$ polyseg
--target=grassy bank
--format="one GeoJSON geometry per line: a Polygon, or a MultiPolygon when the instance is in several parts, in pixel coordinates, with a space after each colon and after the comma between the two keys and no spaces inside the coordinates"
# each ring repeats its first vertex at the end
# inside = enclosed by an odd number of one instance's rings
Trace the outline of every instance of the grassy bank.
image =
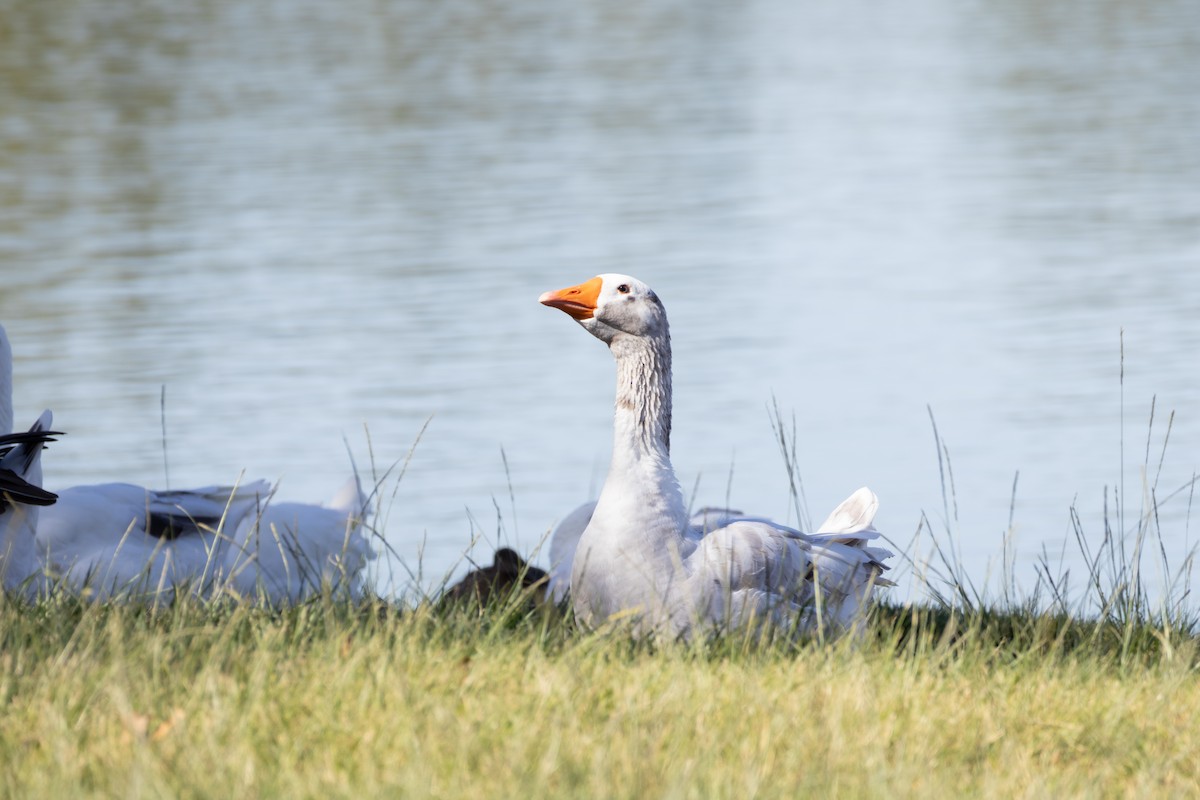
{"type": "MultiPolygon", "coordinates": [[[[200,601],[189,595],[166,607],[83,603],[62,595],[31,605],[0,597],[0,797],[27,797],[884,797],[1200,796],[1200,622],[1191,610],[1192,551],[1172,570],[1158,523],[1159,501],[1182,497],[1190,511],[1195,481],[1164,495],[1149,483],[1145,507],[1124,514],[1124,490],[1099,531],[1085,531],[1072,510],[1082,569],[1074,577],[1043,555],[1030,592],[1017,591],[1009,536],[1005,538],[999,594],[971,584],[952,545],[967,538],[957,527],[949,452],[937,438],[943,493],[942,530],[923,518],[893,577],[912,583],[919,606],[879,606],[859,641],[763,641],[735,635],[687,644],[633,642],[619,630],[583,632],[556,609],[528,610],[525,597],[505,597],[486,609],[372,601],[357,606],[326,596],[283,611],[200,601]],[[1165,576],[1152,591],[1142,575],[1165,576]]],[[[803,518],[794,447],[777,414],[777,428],[799,518],[803,518]]]]}
{"type": "Polygon", "coordinates": [[[357,609],[331,599],[280,612],[184,603],[159,611],[57,600],[30,607],[9,602],[0,607],[0,758],[6,766],[0,781],[4,796],[424,796],[789,797],[807,793],[843,796],[1018,796],[1200,793],[1200,689],[1196,640],[1182,632],[1150,623],[1079,622],[1052,615],[882,609],[859,645],[729,640],[661,647],[635,643],[616,633],[583,633],[555,614],[522,615],[513,605],[439,612],[424,605],[401,613],[381,604],[357,609]]]}

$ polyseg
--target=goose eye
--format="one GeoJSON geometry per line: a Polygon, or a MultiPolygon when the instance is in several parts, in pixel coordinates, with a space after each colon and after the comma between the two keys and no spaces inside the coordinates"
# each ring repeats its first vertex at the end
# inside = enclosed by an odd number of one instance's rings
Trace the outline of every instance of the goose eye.
{"type": "Polygon", "coordinates": [[[627,284],[622,284],[617,287],[617,291],[622,294],[627,294],[631,291],[627,284]]]}

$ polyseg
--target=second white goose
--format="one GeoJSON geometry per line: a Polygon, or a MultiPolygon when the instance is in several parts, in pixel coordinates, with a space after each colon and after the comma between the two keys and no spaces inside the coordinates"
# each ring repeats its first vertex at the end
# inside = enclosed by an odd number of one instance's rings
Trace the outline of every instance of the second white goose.
{"type": "Polygon", "coordinates": [[[665,307],[646,283],[627,275],[603,274],[577,286],[541,294],[540,303],[564,311],[609,347],[617,366],[613,455],[601,495],[579,540],[572,562],[570,590],[576,617],[591,627],[612,619],[629,619],[637,631],[686,637],[695,630],[750,626],[768,622],[814,630],[851,628],[861,617],[876,585],[888,583],[880,577],[890,552],[866,544],[880,535],[872,527],[878,501],[870,489],[860,489],[838,507],[824,525],[832,530],[810,535],[758,517],[724,518],[719,527],[695,535],[669,456],[671,425],[671,345],[665,307]]]}
{"type": "MultiPolygon", "coordinates": [[[[365,585],[364,567],[374,555],[365,526],[370,506],[353,476],[326,506],[273,501],[273,487],[266,481],[174,491],[157,491],[125,483],[109,483],[61,489],[54,504],[38,509],[41,474],[39,443],[23,443],[0,461],[0,490],[4,490],[3,469],[13,463],[11,479],[31,485],[29,491],[13,483],[8,495],[16,502],[7,510],[0,501],[4,540],[0,573],[4,588],[32,594],[61,581],[65,588],[95,599],[115,596],[170,599],[178,588],[205,593],[218,591],[275,604],[300,600],[328,585],[360,595],[365,585]]],[[[9,426],[12,420],[12,356],[7,334],[0,325],[0,425],[9,426]]],[[[29,434],[12,434],[10,440],[39,434],[44,439],[51,419],[48,411],[29,434]]]]}

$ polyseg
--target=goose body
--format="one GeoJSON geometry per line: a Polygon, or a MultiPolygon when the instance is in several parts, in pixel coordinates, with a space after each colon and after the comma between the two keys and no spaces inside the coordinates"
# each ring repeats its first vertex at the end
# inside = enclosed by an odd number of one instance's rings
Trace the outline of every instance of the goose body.
{"type": "Polygon", "coordinates": [[[265,598],[269,603],[294,602],[320,589],[324,581],[360,593],[363,567],[373,554],[361,530],[366,511],[356,480],[351,479],[352,493],[344,489],[329,506],[272,501],[272,486],[264,480],[236,486],[212,486],[180,491],[157,491],[130,484],[116,483],[80,486],[62,490],[51,513],[42,513],[35,536],[41,560],[52,575],[61,576],[72,590],[97,599],[113,596],[170,596],[178,586],[203,594],[226,590],[250,599],[265,598]]]}
{"type": "Polygon", "coordinates": [[[349,592],[354,597],[360,596],[365,588],[365,572],[368,562],[377,555],[369,543],[364,526],[370,515],[369,500],[362,492],[357,477],[350,477],[332,499],[321,505],[293,502],[270,501],[255,514],[244,516],[237,528],[225,561],[232,586],[243,596],[265,595],[273,600],[297,601],[327,585],[349,592]]]}
{"type": "MultiPolygon", "coordinates": [[[[31,452],[32,444],[18,443],[0,462],[0,488],[18,503],[0,517],[7,554],[2,570],[5,589],[25,587],[28,594],[59,582],[66,588],[91,598],[154,596],[169,599],[178,588],[207,593],[226,592],[274,603],[300,600],[327,584],[358,594],[363,589],[365,563],[374,556],[363,527],[369,510],[356,478],[351,478],[328,505],[273,502],[274,489],[267,481],[161,492],[126,483],[108,483],[68,488],[59,492],[53,504],[38,509],[13,481],[20,480],[41,491],[40,444],[31,452]],[[8,469],[10,460],[25,466],[8,469]]],[[[6,332],[0,325],[0,424],[12,425],[12,354],[6,332]]],[[[12,434],[9,440],[48,431],[51,417],[47,411],[30,434],[12,434]]]]}
{"type": "Polygon", "coordinates": [[[671,345],[665,309],[655,293],[644,283],[627,275],[605,274],[573,287],[541,295],[540,303],[562,310],[608,346],[617,364],[613,457],[601,494],[578,540],[572,560],[570,591],[576,617],[593,627],[614,619],[628,619],[637,631],[687,638],[696,630],[747,627],[767,622],[810,629],[848,629],[860,618],[876,585],[886,583],[880,576],[891,553],[867,544],[880,535],[872,526],[878,501],[870,490],[861,488],[834,510],[819,533],[810,535],[763,518],[718,512],[698,531],[689,519],[669,455],[671,428],[671,345]]]}
{"type": "MultiPolygon", "coordinates": [[[[548,595],[557,604],[569,597],[572,568],[579,541],[588,525],[597,505],[597,501],[590,501],[579,506],[562,519],[552,530],[549,540],[549,548],[551,569],[549,574],[548,595]]],[[[716,507],[704,507],[691,515],[684,536],[691,540],[698,541],[709,533],[743,516],[741,511],[716,507]]]]}

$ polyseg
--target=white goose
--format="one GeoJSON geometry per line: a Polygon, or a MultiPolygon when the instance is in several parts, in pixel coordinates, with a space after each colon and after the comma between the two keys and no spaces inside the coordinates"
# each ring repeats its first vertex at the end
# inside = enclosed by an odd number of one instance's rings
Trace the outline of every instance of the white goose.
{"type": "MultiPolygon", "coordinates": [[[[3,576],[5,589],[42,587],[59,580],[69,589],[95,599],[117,596],[170,598],[178,586],[198,593],[230,592],[276,604],[301,600],[327,583],[356,595],[362,592],[366,562],[375,555],[362,526],[370,511],[356,478],[352,478],[327,506],[272,502],[273,489],[267,481],[175,491],[157,491],[121,482],[75,487],[59,491],[57,501],[5,533],[20,558],[9,558],[3,576]]],[[[5,330],[0,325],[0,423],[12,424],[11,350],[5,330]]],[[[40,465],[34,460],[35,473],[25,475],[31,483],[40,478],[40,465]]]]}
{"type": "Polygon", "coordinates": [[[713,520],[721,526],[698,531],[689,522],[682,495],[669,458],[671,423],[671,349],[666,310],[648,285],[629,276],[605,273],[577,286],[543,294],[538,301],[566,313],[609,347],[617,365],[613,456],[604,486],[574,554],[569,590],[576,616],[592,627],[611,619],[628,619],[638,631],[687,637],[696,629],[752,626],[766,621],[809,629],[846,630],[860,620],[875,586],[890,583],[879,577],[891,552],[865,544],[880,535],[872,526],[878,500],[867,488],[860,489],[838,507],[824,525],[825,532],[809,535],[762,518],[740,517],[713,520]]]}

